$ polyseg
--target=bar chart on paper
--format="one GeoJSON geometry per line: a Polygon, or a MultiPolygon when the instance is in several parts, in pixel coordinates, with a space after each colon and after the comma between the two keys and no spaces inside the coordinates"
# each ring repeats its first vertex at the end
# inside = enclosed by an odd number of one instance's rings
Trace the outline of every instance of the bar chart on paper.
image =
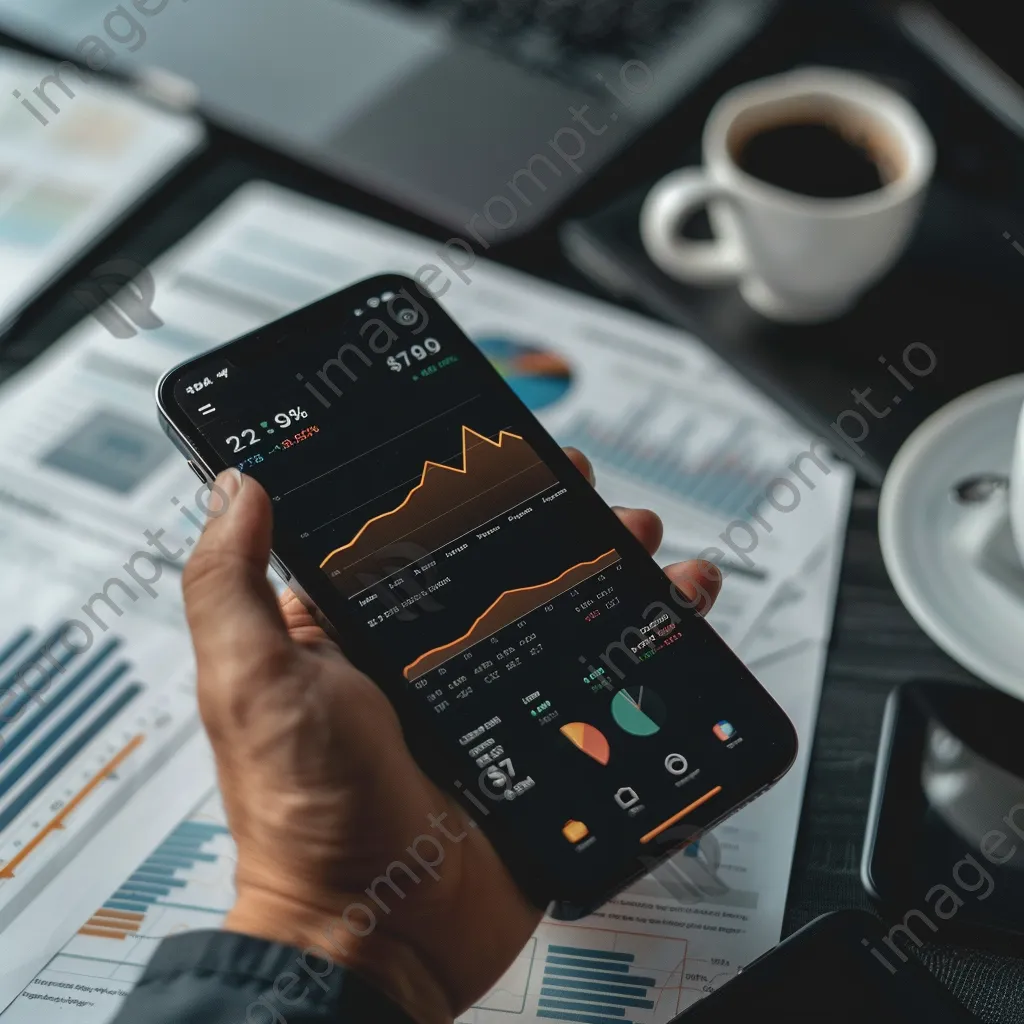
{"type": "Polygon", "coordinates": [[[461,1024],[511,1024],[510,1016],[526,1020],[565,1021],[580,1024],[665,1024],[684,1008],[684,980],[688,945],[685,939],[654,936],[583,925],[571,925],[545,922],[512,967],[487,996],[459,1019],[461,1024]]]}
{"type": "Polygon", "coordinates": [[[87,647],[74,645],[80,628],[65,620],[46,630],[23,627],[0,643],[0,699],[4,711],[0,750],[0,929],[24,909],[33,894],[113,812],[145,776],[146,767],[193,716],[190,680],[151,687],[130,656],[128,643],[120,636],[97,638],[87,647]]]}
{"type": "Polygon", "coordinates": [[[695,403],[682,403],[678,394],[662,395],[648,394],[621,414],[608,414],[608,408],[579,410],[556,434],[562,444],[579,448],[598,464],[665,493],[693,509],[721,520],[750,519],[765,502],[768,488],[784,469],[789,451],[773,444],[757,421],[730,410],[724,413],[695,403]]]}
{"type": "Polygon", "coordinates": [[[109,899],[105,901],[1,1017],[2,1024],[54,1024],[73,1020],[77,1024],[102,1024],[116,1012],[122,999],[140,977],[161,939],[181,932],[218,927],[234,899],[235,846],[228,830],[219,796],[211,793],[189,817],[180,823],[109,899]]]}

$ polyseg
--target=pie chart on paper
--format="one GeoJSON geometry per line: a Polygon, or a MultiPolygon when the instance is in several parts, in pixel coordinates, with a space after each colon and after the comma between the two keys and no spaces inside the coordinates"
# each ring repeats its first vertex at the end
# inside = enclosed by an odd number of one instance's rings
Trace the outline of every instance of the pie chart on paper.
{"type": "Polygon", "coordinates": [[[490,335],[474,339],[478,346],[523,402],[534,412],[557,403],[572,387],[573,373],[570,364],[557,353],[534,344],[527,344],[509,337],[490,335]]]}
{"type": "Polygon", "coordinates": [[[607,765],[610,758],[610,747],[606,738],[597,728],[583,722],[574,722],[561,727],[560,732],[579,749],[602,765],[607,765]]]}

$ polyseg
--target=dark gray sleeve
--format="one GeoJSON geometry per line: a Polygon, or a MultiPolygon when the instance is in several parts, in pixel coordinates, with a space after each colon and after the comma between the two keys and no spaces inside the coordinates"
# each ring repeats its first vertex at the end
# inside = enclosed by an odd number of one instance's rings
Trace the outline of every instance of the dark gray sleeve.
{"type": "Polygon", "coordinates": [[[412,1020],[372,985],[347,969],[293,948],[234,933],[207,931],[187,933],[163,941],[113,1024],[307,1024],[339,1021],[348,1024],[413,1024],[412,1020]]]}

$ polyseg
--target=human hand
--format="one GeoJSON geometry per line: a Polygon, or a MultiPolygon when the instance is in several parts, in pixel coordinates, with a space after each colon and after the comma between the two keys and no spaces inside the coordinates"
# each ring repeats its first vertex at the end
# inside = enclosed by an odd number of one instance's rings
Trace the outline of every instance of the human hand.
{"type": "MultiPolygon", "coordinates": [[[[395,710],[379,688],[353,666],[292,593],[279,603],[266,577],[271,544],[272,508],[259,483],[229,470],[217,480],[228,506],[210,521],[184,572],[185,605],[197,657],[199,708],[214,750],[228,822],[238,847],[237,900],[224,925],[230,930],[300,947],[313,956],[349,965],[372,981],[421,1024],[452,1020],[498,980],[534,931],[543,914],[519,890],[484,833],[470,824],[459,804],[428,779],[409,753],[395,710]]],[[[709,562],[686,562],[665,570],[677,587],[704,613],[717,597],[721,576],[709,562]]],[[[618,516],[651,553],[661,541],[662,526],[652,511],[622,509],[618,516]]],[[[572,461],[593,481],[588,461],[572,450],[572,461]]]]}

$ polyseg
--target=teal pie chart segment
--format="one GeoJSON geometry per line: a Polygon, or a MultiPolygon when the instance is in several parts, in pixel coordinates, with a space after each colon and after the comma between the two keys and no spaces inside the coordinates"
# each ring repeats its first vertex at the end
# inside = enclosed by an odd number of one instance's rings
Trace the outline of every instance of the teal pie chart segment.
{"type": "Polygon", "coordinates": [[[629,734],[640,737],[647,737],[657,734],[664,724],[667,716],[664,703],[655,692],[644,686],[636,686],[621,689],[612,697],[611,708],[612,716],[617,725],[629,734]]]}

